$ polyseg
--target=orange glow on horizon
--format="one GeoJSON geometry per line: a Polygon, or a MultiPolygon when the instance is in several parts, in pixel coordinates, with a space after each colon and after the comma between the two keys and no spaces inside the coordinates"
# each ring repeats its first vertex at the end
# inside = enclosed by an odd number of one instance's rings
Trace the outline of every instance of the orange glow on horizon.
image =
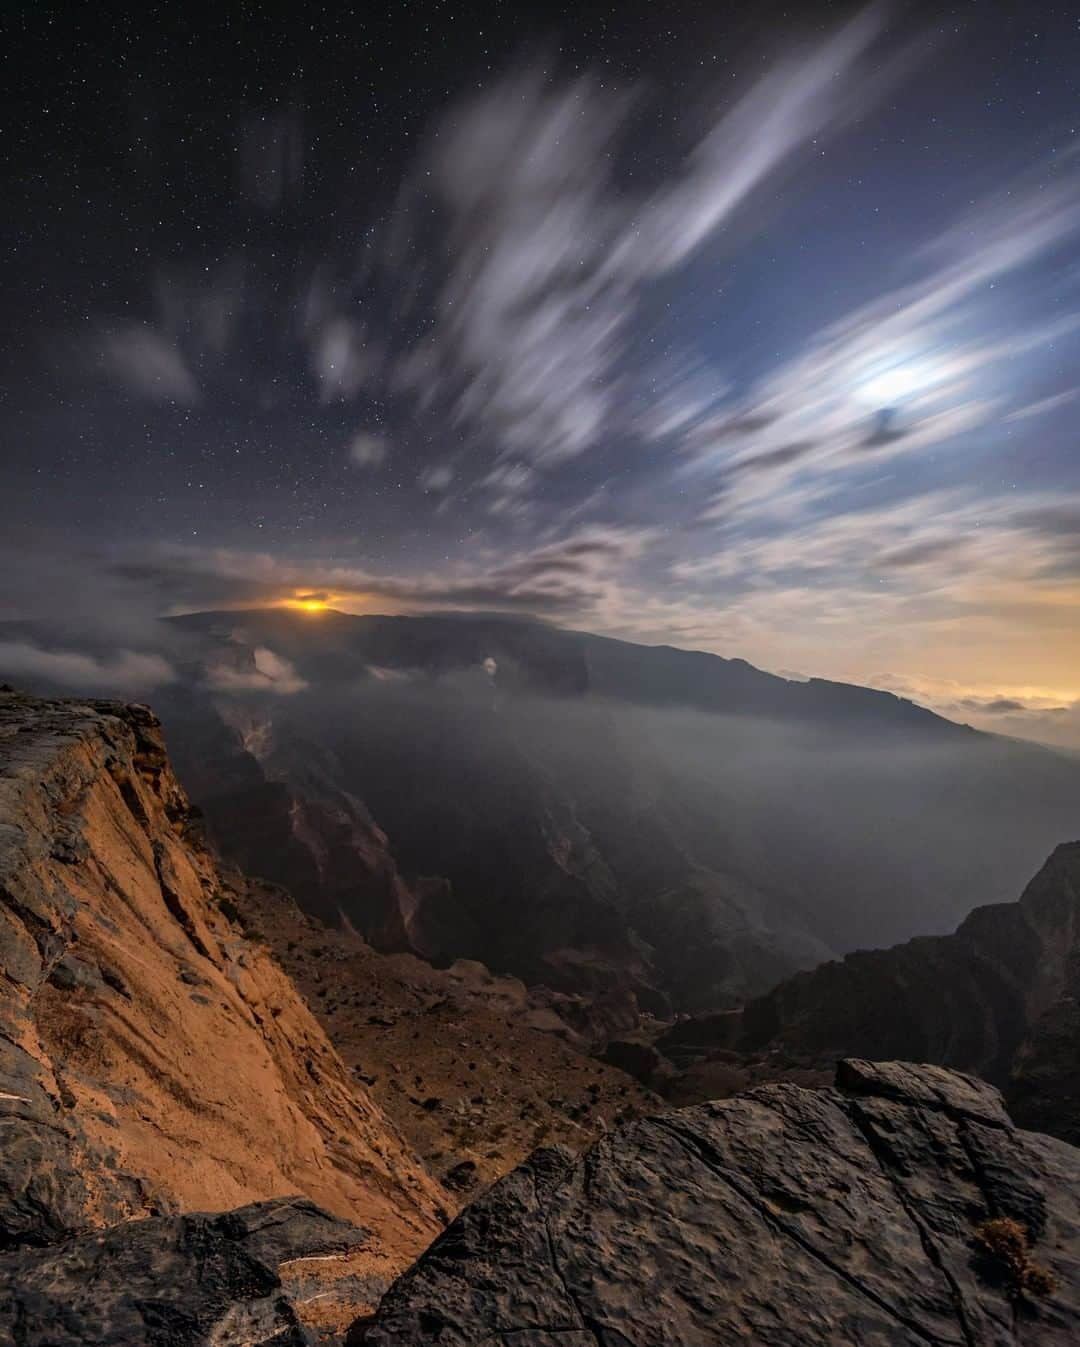
{"type": "Polygon", "coordinates": [[[281,600],[281,606],[310,614],[316,614],[329,611],[331,607],[330,603],[327,599],[311,597],[302,594],[281,600]]]}

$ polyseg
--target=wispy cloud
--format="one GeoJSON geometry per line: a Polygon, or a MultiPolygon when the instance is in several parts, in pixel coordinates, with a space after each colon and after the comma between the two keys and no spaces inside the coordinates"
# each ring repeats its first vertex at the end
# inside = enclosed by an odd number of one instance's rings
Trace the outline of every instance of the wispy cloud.
{"type": "Polygon", "coordinates": [[[390,449],[389,442],[385,436],[365,431],[360,431],[354,435],[349,444],[348,453],[350,462],[357,467],[368,469],[374,469],[383,465],[389,457],[390,449]]]}
{"type": "Polygon", "coordinates": [[[101,573],[155,596],[161,611],[271,604],[314,595],[328,604],[365,611],[434,607],[520,610],[542,614],[582,616],[600,611],[625,570],[642,555],[654,535],[652,529],[582,527],[528,547],[502,554],[478,547],[475,557],[432,571],[398,575],[328,562],[317,557],[294,560],[227,548],[161,543],[97,559],[101,573]]]}
{"type": "Polygon", "coordinates": [[[104,333],[99,340],[98,347],[101,364],[109,374],[131,391],[153,401],[172,402],[189,408],[200,401],[199,387],[181,351],[164,335],[149,325],[133,324],[104,333]]]}
{"type": "Polygon", "coordinates": [[[592,76],[561,84],[533,69],[498,84],[442,118],[433,130],[383,253],[382,265],[400,281],[411,276],[417,304],[434,294],[431,328],[422,342],[397,359],[398,386],[406,387],[421,368],[426,398],[438,397],[451,407],[454,421],[502,452],[542,465],[557,464],[591,449],[620,427],[621,358],[642,293],[654,281],[684,263],[797,151],[870,99],[873,86],[862,62],[880,26],[869,11],[818,47],[799,52],[770,70],[713,126],[669,179],[647,195],[629,193],[616,181],[616,155],[632,131],[636,97],[592,76]],[[443,253],[433,255],[418,242],[433,210],[445,220],[443,253]]]}
{"type": "MultiPolygon", "coordinates": [[[[1005,418],[1000,383],[990,376],[994,367],[1051,344],[1080,327],[1080,310],[1049,321],[1019,326],[1004,341],[975,336],[988,287],[1080,230],[1080,176],[1070,164],[1054,187],[1045,188],[1020,178],[1003,198],[985,202],[923,249],[913,261],[924,266],[920,278],[886,292],[829,325],[809,341],[803,351],[766,374],[747,391],[711,408],[703,408],[694,383],[685,390],[686,417],[678,421],[678,390],[668,390],[669,415],[680,446],[699,474],[715,476],[719,487],[703,511],[704,518],[745,523],[759,507],[774,515],[786,492],[801,506],[836,490],[846,478],[864,476],[884,460],[936,447],[1005,418]]],[[[1063,404],[1072,395],[1063,394],[1040,407],[1014,410],[1012,420],[1063,404]]]]}
{"type": "Polygon", "coordinates": [[[990,732],[1037,740],[1056,747],[1080,750],[1080,700],[1053,690],[1023,684],[1018,686],[970,685],[926,675],[906,675],[883,672],[871,675],[866,681],[871,686],[894,692],[929,707],[950,718],[990,732]]]}
{"type": "Polygon", "coordinates": [[[308,686],[290,661],[268,648],[259,646],[254,649],[250,666],[238,667],[225,663],[214,664],[207,669],[204,679],[206,686],[217,691],[269,693],[282,696],[294,695],[308,686]]]}
{"type": "Polygon", "coordinates": [[[1005,418],[1007,422],[1018,422],[1049,414],[1076,401],[1080,396],[1080,388],[1074,387],[1021,406],[1010,413],[1005,418]]]}

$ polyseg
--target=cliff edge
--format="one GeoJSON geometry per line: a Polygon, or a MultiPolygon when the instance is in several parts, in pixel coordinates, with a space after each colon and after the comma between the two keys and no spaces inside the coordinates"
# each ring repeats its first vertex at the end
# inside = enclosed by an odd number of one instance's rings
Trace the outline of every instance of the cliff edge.
{"type": "Polygon", "coordinates": [[[375,1290],[412,1260],[442,1226],[445,1196],[381,1110],[355,1085],[313,1016],[250,926],[242,925],[237,897],[244,880],[221,872],[201,841],[199,823],[169,765],[157,718],[145,707],[102,702],[38,700],[0,689],[0,1251],[34,1248],[135,1217],[219,1211],[297,1194],[365,1232],[359,1266],[375,1290]]]}

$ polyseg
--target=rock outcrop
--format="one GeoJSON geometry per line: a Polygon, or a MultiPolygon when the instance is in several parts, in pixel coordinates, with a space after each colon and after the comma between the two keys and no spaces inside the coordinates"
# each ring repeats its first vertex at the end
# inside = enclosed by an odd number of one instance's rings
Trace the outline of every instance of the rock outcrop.
{"type": "MultiPolygon", "coordinates": [[[[129,1221],[70,1239],[52,1247],[26,1249],[0,1257],[0,1341],[24,1347],[267,1347],[307,1347],[321,1339],[320,1328],[325,1319],[317,1302],[328,1294],[336,1296],[334,1272],[354,1261],[370,1241],[367,1233],[338,1220],[304,1199],[278,1199],[219,1214],[194,1214],[129,1221]]],[[[377,1281],[347,1289],[354,1304],[377,1293],[377,1281]]]]}
{"type": "Polygon", "coordinates": [[[917,939],[892,949],[860,952],[793,977],[744,1009],[740,1031],[716,1046],[759,1055],[758,1070],[788,1070],[797,1065],[822,1067],[847,1054],[881,1058],[894,1056],[940,1064],[975,1073],[1004,1089],[1016,1119],[1075,1142],[1080,1140],[1080,1038],[1077,1005],[1080,998],[1080,843],[1059,845],[1016,902],[976,908],[952,935],[917,939]]]}
{"type": "Polygon", "coordinates": [[[563,1149],[540,1150],[460,1216],[386,1295],[374,1317],[356,1322],[346,1342],[357,1347],[645,1347],[767,1343],[771,1347],[1004,1347],[1015,1343],[1065,1347],[1080,1337],[1080,1152],[1060,1141],[1014,1130],[996,1091],[976,1080],[938,1068],[851,1060],[840,1064],[836,1088],[812,1092],[785,1084],[762,1087],[736,1098],[639,1121],[608,1136],[580,1158],[563,1149]]]}
{"type": "MultiPolygon", "coordinates": [[[[45,1247],[72,1236],[112,1240],[86,1233],[131,1217],[170,1218],[173,1212],[216,1211],[300,1193],[342,1219],[368,1227],[362,1260],[373,1278],[384,1280],[407,1264],[440,1228],[445,1196],[380,1109],[353,1082],[322,1030],[255,932],[241,923],[236,884],[224,877],[200,842],[198,825],[168,763],[157,720],[146,708],[99,702],[43,702],[3,691],[0,702],[0,1251],[45,1247]]],[[[224,1225],[143,1223],[136,1238],[199,1242],[224,1225]]],[[[36,1266],[61,1268],[69,1254],[60,1250],[36,1266]]]]}

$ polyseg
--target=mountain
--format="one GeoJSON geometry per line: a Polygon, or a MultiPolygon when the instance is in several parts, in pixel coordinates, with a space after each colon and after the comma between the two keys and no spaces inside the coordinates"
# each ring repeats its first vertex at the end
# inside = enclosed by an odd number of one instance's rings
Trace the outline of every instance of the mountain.
{"type": "Polygon", "coordinates": [[[603,1140],[581,1157],[560,1149],[541,1150],[466,1210],[384,1297],[375,1315],[352,1326],[348,1347],[477,1347],[497,1343],[536,1347],[642,1347],[665,1343],[711,1347],[742,1342],[794,1347],[935,1344],[939,1347],[1074,1343],[1080,1311],[1080,1152],[1065,1143],[1015,1130],[994,1090],[972,1079],[935,1068],[847,1061],[839,1067],[836,1088],[810,1092],[790,1085],[762,1087],[740,1097],[634,1123],[603,1140]]]}
{"type": "Polygon", "coordinates": [[[183,680],[158,698],[179,770],[223,851],[248,869],[290,889],[307,912],[330,924],[347,922],[382,950],[414,952],[440,966],[465,958],[563,995],[627,1001],[658,1016],[736,1006],[793,973],[854,949],[947,930],[979,903],[1006,899],[1080,815],[1080,762],[958,726],[890,694],[819,680],[792,682],[714,655],[626,643],[490,614],[383,618],[266,609],[187,615],[171,625],[183,651],[183,680]]]}
{"type": "Polygon", "coordinates": [[[660,1101],[623,1073],[590,1057],[586,1038],[570,1026],[577,1004],[538,1000],[518,981],[494,978],[479,964],[436,969],[412,955],[380,956],[349,929],[329,929],[300,911],[288,893],[251,879],[213,855],[166,753],[159,721],[147,707],[86,700],[43,701],[0,687],[0,1341],[49,1343],[296,1344],[328,1343],[426,1245],[468,1193],[502,1175],[543,1140],[587,1145],[614,1123],[660,1106],[660,1101]]]}
{"type": "Polygon", "coordinates": [[[684,1020],[659,1037],[656,1050],[683,1068],[672,1089],[675,1097],[723,1092],[753,1079],[797,1076],[807,1080],[824,1077],[838,1057],[849,1055],[927,1061],[973,1073],[1001,1087],[1018,1122],[1077,1143],[1080,1137],[1080,841],[1058,846],[1016,902],[977,907],[950,936],[918,938],[888,950],[856,952],[785,981],[735,1014],[684,1020]]]}
{"type": "MultiPolygon", "coordinates": [[[[941,1067],[845,1060],[833,1088],[765,1085],[733,1099],[658,1115],[662,1103],[586,1050],[643,1021],[615,987],[606,998],[534,986],[462,960],[440,969],[406,951],[381,955],[345,923],[329,927],[284,892],[217,859],[166,755],[160,722],[148,708],[88,700],[43,701],[1,688],[0,717],[0,1339],[25,1347],[368,1347],[483,1344],[822,1343],[1062,1344],[1076,1340],[1080,1151],[1060,1140],[1016,1130],[993,1087],[941,1067]],[[449,1222],[468,1191],[476,1199],[449,1222]]],[[[1030,1019],[1058,1048],[1069,1031],[1079,847],[1062,848],[999,929],[1030,1019]]],[[[377,854],[378,828],[355,797],[355,819],[377,854]]],[[[663,1038],[707,1021],[680,1020],[663,1038]]]]}

